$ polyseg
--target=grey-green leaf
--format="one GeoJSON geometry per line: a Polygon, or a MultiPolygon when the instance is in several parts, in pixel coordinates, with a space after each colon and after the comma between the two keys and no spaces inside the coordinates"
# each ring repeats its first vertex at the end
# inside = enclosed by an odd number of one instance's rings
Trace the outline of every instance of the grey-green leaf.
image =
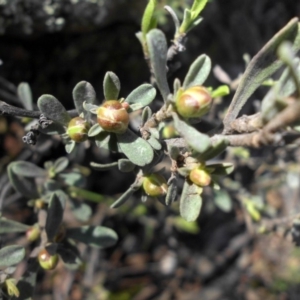
{"type": "Polygon", "coordinates": [[[19,263],[22,261],[25,255],[25,248],[21,246],[15,245],[10,245],[12,246],[7,246],[1,249],[0,250],[0,267],[7,267],[18,264],[19,263]]]}
{"type": "Polygon", "coordinates": [[[156,0],[149,0],[149,1],[145,9],[142,20],[141,29],[144,36],[153,28],[155,27],[154,11],[156,6],[156,0]]]}
{"type": "Polygon", "coordinates": [[[154,99],[156,95],[156,90],[152,85],[148,84],[143,84],[132,91],[127,97],[125,101],[129,103],[130,104],[139,104],[139,108],[145,107],[146,106],[150,104],[154,99]]]}
{"type": "Polygon", "coordinates": [[[99,134],[99,133],[103,131],[102,127],[97,123],[95,124],[89,129],[88,134],[89,137],[93,137],[99,134]]]}
{"type": "Polygon", "coordinates": [[[0,220],[0,234],[4,234],[18,232],[23,232],[27,231],[30,227],[30,226],[24,224],[11,220],[1,217],[0,220]]]}
{"type": "Polygon", "coordinates": [[[56,174],[61,172],[64,171],[67,167],[69,163],[69,161],[67,157],[62,157],[58,158],[55,162],[54,161],[53,168],[56,174]]]}
{"type": "Polygon", "coordinates": [[[226,149],[229,144],[228,140],[224,139],[221,140],[214,144],[207,150],[203,153],[197,156],[198,159],[202,161],[206,161],[211,159],[222,153],[222,152],[226,150],[226,149]]]}
{"type": "Polygon", "coordinates": [[[143,126],[150,118],[152,116],[152,112],[150,107],[148,106],[146,106],[143,110],[142,115],[142,119],[141,123],[142,123],[141,125],[143,126]]]}
{"type": "Polygon", "coordinates": [[[144,166],[148,164],[152,161],[154,155],[153,150],[149,143],[143,139],[139,137],[131,131],[129,129],[123,134],[117,135],[118,144],[123,153],[124,153],[131,162],[139,166],[144,166]]]}
{"type": "Polygon", "coordinates": [[[132,187],[131,187],[121,195],[110,207],[113,208],[117,208],[122,205],[130,199],[132,195],[135,191],[136,190],[132,187]]]}
{"type": "Polygon", "coordinates": [[[163,32],[157,29],[152,29],[147,35],[147,44],[148,46],[151,65],[159,89],[162,95],[165,102],[167,101],[170,92],[167,80],[167,45],[166,38],[163,32]]]}
{"type": "Polygon", "coordinates": [[[104,94],[106,100],[117,100],[119,96],[120,88],[121,88],[120,81],[117,75],[112,72],[107,72],[104,78],[103,84],[104,94]]]}
{"type": "Polygon", "coordinates": [[[216,191],[215,189],[214,194],[214,202],[216,206],[220,209],[225,212],[230,212],[232,209],[232,201],[229,195],[226,191],[222,190],[216,191]]]}
{"type": "Polygon", "coordinates": [[[176,199],[177,195],[177,190],[178,186],[177,177],[173,177],[168,183],[168,189],[167,194],[165,200],[165,204],[168,206],[172,204],[176,199]]]}
{"type": "Polygon", "coordinates": [[[180,119],[176,113],[172,113],[173,118],[174,122],[174,127],[185,140],[188,145],[194,150],[199,153],[202,153],[209,149],[211,145],[210,138],[206,135],[201,133],[194,128],[188,125],[187,123],[180,119]]]}
{"type": "Polygon", "coordinates": [[[22,102],[23,105],[25,109],[30,110],[34,109],[33,108],[32,95],[31,89],[28,83],[27,82],[23,82],[18,85],[17,92],[19,98],[22,102]]]}
{"type": "Polygon", "coordinates": [[[195,185],[194,184],[190,184],[186,181],[185,181],[180,201],[180,214],[186,221],[190,222],[195,221],[198,217],[200,213],[202,205],[202,199],[198,192],[199,188],[195,185]]]}
{"type": "Polygon", "coordinates": [[[84,109],[83,104],[84,102],[92,104],[95,103],[96,98],[96,94],[94,89],[92,85],[89,82],[85,81],[81,81],[74,87],[73,92],[73,96],[74,104],[79,115],[82,113],[86,114],[88,112],[84,109]]]}
{"type": "Polygon", "coordinates": [[[160,150],[162,147],[161,143],[160,143],[152,134],[149,139],[147,141],[151,146],[152,148],[156,150],[160,150]]]}
{"type": "Polygon", "coordinates": [[[203,85],[203,84],[207,78],[211,70],[211,61],[209,57],[204,54],[200,56],[192,63],[186,76],[183,83],[183,89],[185,90],[190,87],[203,85]]]}
{"type": "Polygon", "coordinates": [[[135,164],[134,164],[128,159],[119,159],[118,162],[118,167],[121,172],[130,172],[134,170],[135,166],[135,164]]]}
{"type": "Polygon", "coordinates": [[[39,167],[32,163],[24,161],[18,161],[10,163],[10,167],[11,169],[16,175],[26,177],[45,177],[47,174],[46,170],[43,169],[39,167]]]}
{"type": "Polygon", "coordinates": [[[90,165],[93,169],[100,171],[105,171],[118,166],[118,162],[114,162],[105,164],[101,164],[93,162],[91,162],[90,165]]]}
{"type": "Polygon", "coordinates": [[[118,237],[115,231],[109,228],[102,226],[81,226],[83,227],[71,228],[67,229],[67,236],[70,238],[86,244],[90,246],[100,248],[104,248],[112,246],[117,242],[118,238],[118,237]]]}
{"type": "Polygon", "coordinates": [[[300,26],[298,22],[298,18],[293,18],[290,22],[273,37],[252,59],[248,65],[241,79],[237,90],[233,98],[223,121],[225,127],[224,132],[230,131],[230,123],[235,120],[243,106],[249,98],[259,86],[277,70],[283,65],[282,61],[278,60],[276,50],[281,43],[286,40],[293,43],[295,52],[300,49],[300,26]]]}
{"type": "Polygon", "coordinates": [[[46,95],[43,95],[39,98],[37,103],[40,111],[49,119],[59,123],[65,126],[67,126],[69,122],[71,119],[69,115],[64,107],[54,96],[45,94],[46,95]]]}
{"type": "Polygon", "coordinates": [[[55,236],[58,230],[63,218],[63,216],[65,205],[65,201],[66,203],[65,197],[62,193],[56,192],[54,192],[51,196],[51,198],[49,202],[47,218],[45,228],[47,235],[49,240],[52,240],[55,236]]]}

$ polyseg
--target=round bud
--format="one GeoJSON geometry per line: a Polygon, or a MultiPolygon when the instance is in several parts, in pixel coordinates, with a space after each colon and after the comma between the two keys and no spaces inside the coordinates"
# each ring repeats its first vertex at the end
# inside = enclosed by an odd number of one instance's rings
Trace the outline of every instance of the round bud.
{"type": "Polygon", "coordinates": [[[167,183],[164,177],[158,174],[152,174],[147,176],[146,176],[143,181],[143,188],[145,192],[148,196],[156,197],[166,195],[167,191],[168,188],[167,183]]]}
{"type": "Polygon", "coordinates": [[[51,255],[46,249],[42,249],[44,250],[41,250],[38,256],[38,260],[41,267],[46,270],[52,270],[57,266],[59,257],[58,258],[58,254],[51,255]]]}
{"type": "Polygon", "coordinates": [[[37,225],[30,227],[26,232],[26,237],[29,242],[32,242],[36,240],[40,237],[40,230],[38,226],[39,225],[37,225]]]}
{"type": "Polygon", "coordinates": [[[207,113],[210,107],[212,100],[212,98],[209,92],[205,87],[201,86],[194,86],[184,91],[177,97],[176,102],[176,110],[182,117],[187,118],[197,118],[207,113]]]}
{"type": "Polygon", "coordinates": [[[204,187],[209,185],[211,182],[211,177],[209,173],[205,170],[200,167],[196,167],[191,171],[189,175],[189,179],[196,185],[200,187],[204,187]]]}
{"type": "Polygon", "coordinates": [[[105,102],[104,102],[102,106],[98,108],[97,115],[97,120],[100,126],[106,131],[120,134],[125,132],[127,129],[129,122],[129,115],[126,109],[123,104],[116,100],[109,100],[105,102]]]}
{"type": "Polygon", "coordinates": [[[35,199],[34,206],[37,210],[39,210],[44,208],[46,204],[44,200],[42,199],[37,199],[36,201],[35,199]]]}
{"type": "Polygon", "coordinates": [[[86,141],[88,138],[88,131],[90,127],[89,123],[87,121],[80,117],[76,117],[72,119],[71,120],[68,125],[67,132],[67,133],[71,139],[78,143],[86,141]]]}
{"type": "Polygon", "coordinates": [[[173,138],[179,135],[178,134],[178,133],[175,128],[172,124],[169,124],[165,126],[162,131],[162,136],[164,139],[168,139],[173,138]]]}

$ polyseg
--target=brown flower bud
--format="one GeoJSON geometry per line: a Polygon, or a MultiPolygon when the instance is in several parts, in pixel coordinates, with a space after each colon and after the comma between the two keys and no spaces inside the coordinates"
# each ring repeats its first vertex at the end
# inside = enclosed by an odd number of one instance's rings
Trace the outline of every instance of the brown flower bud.
{"type": "Polygon", "coordinates": [[[197,118],[207,113],[210,107],[212,100],[212,98],[209,92],[205,87],[201,86],[195,86],[189,88],[181,93],[176,100],[176,110],[182,117],[187,118],[197,118]]]}
{"type": "Polygon", "coordinates": [[[129,122],[129,115],[127,111],[124,107],[119,101],[115,100],[109,100],[105,102],[104,102],[102,106],[98,108],[97,115],[97,120],[100,126],[106,131],[120,134],[125,132],[127,130],[129,122]]]}

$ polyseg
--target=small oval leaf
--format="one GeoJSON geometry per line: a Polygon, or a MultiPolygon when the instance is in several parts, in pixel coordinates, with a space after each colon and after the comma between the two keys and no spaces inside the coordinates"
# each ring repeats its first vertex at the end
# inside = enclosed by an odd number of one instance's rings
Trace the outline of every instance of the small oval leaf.
{"type": "Polygon", "coordinates": [[[30,226],[24,224],[11,220],[1,217],[0,220],[0,234],[3,234],[17,232],[23,232],[27,231],[30,227],[30,226]]]}
{"type": "Polygon", "coordinates": [[[209,57],[207,55],[203,54],[204,55],[201,55],[192,63],[186,76],[183,83],[183,89],[185,90],[190,87],[197,86],[199,86],[203,84],[207,78],[211,70],[211,61],[209,57]]]}
{"type": "Polygon", "coordinates": [[[118,167],[121,172],[130,172],[134,170],[135,166],[130,160],[126,159],[119,159],[118,162],[118,167]]]}
{"type": "Polygon", "coordinates": [[[67,126],[71,118],[64,107],[54,96],[45,94],[46,95],[43,95],[39,98],[37,103],[40,110],[49,120],[52,120],[61,124],[67,126]]]}
{"type": "Polygon", "coordinates": [[[100,248],[104,248],[112,246],[117,242],[118,238],[118,237],[115,231],[109,228],[102,226],[84,226],[80,227],[67,229],[67,236],[70,238],[86,244],[92,247],[100,248]]]}
{"type": "Polygon", "coordinates": [[[141,107],[144,107],[150,104],[154,99],[156,95],[156,90],[152,85],[148,84],[143,84],[132,91],[127,97],[125,101],[130,104],[137,104],[137,103],[141,105],[141,107]]]}
{"type": "Polygon", "coordinates": [[[118,76],[112,72],[107,72],[104,78],[103,86],[105,99],[108,100],[117,100],[119,96],[120,88],[120,82],[118,76]]]}
{"type": "Polygon", "coordinates": [[[154,155],[153,150],[149,143],[143,139],[134,134],[133,132],[128,129],[125,133],[121,135],[117,135],[118,144],[123,153],[126,155],[131,162],[139,166],[144,166],[148,164],[152,161],[154,155]]]}
{"type": "Polygon", "coordinates": [[[82,113],[86,114],[85,113],[87,112],[84,108],[83,104],[84,102],[92,104],[94,103],[96,99],[96,95],[95,91],[93,87],[89,82],[85,81],[80,81],[74,88],[72,93],[73,95],[74,104],[79,115],[82,113]]]}
{"type": "Polygon", "coordinates": [[[10,167],[11,169],[16,175],[26,177],[45,177],[47,174],[46,170],[43,169],[39,167],[32,163],[24,161],[18,161],[10,163],[10,167]]]}
{"type": "Polygon", "coordinates": [[[23,82],[19,84],[17,88],[17,92],[18,96],[22,103],[25,109],[29,110],[33,110],[32,94],[31,89],[28,83],[27,82],[23,82]]]}

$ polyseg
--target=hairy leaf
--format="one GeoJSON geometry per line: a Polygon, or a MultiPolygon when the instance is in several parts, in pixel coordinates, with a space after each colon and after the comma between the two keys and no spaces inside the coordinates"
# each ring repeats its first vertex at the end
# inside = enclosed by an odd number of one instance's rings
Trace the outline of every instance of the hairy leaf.
{"type": "Polygon", "coordinates": [[[165,102],[167,101],[168,96],[170,92],[167,80],[167,45],[166,38],[163,32],[157,29],[152,29],[147,35],[147,43],[149,51],[151,66],[153,70],[155,77],[156,82],[165,102]]]}
{"type": "Polygon", "coordinates": [[[39,167],[32,163],[24,161],[15,161],[17,162],[12,162],[10,165],[11,170],[17,175],[23,177],[43,177],[47,175],[47,171],[39,167]]]}
{"type": "Polygon", "coordinates": [[[39,98],[37,103],[40,110],[48,119],[52,120],[61,124],[67,126],[71,118],[64,107],[54,96],[45,94],[46,95],[43,95],[39,98]]]}
{"type": "Polygon", "coordinates": [[[69,163],[69,161],[67,157],[61,157],[55,161],[53,165],[53,168],[56,174],[61,172],[65,170],[67,167],[69,163]]]}
{"type": "Polygon", "coordinates": [[[290,22],[273,37],[252,59],[248,65],[241,79],[238,87],[223,121],[225,128],[225,132],[230,129],[230,123],[235,120],[243,106],[249,98],[259,86],[277,70],[283,65],[282,61],[278,60],[276,51],[278,47],[283,41],[288,40],[294,44],[294,50],[298,51],[300,47],[300,26],[298,22],[298,18],[293,18],[290,22]]]}
{"type": "Polygon", "coordinates": [[[133,132],[128,129],[124,134],[117,135],[118,144],[122,151],[128,158],[131,162],[139,166],[144,166],[148,164],[152,161],[154,155],[152,147],[150,146],[148,142],[134,134],[133,132]]]}
{"type": "Polygon", "coordinates": [[[121,87],[119,79],[116,74],[115,74],[112,72],[107,72],[105,75],[103,84],[104,94],[106,100],[117,100],[119,96],[120,88],[121,87]]]}
{"type": "Polygon", "coordinates": [[[3,234],[17,232],[23,232],[27,231],[30,227],[30,226],[24,224],[11,220],[1,217],[0,220],[0,234],[3,234]]]}
{"type": "Polygon", "coordinates": [[[31,89],[28,83],[27,82],[23,82],[18,85],[17,92],[18,96],[22,103],[25,109],[30,110],[34,109],[33,108],[32,95],[31,89]]]}
{"type": "Polygon", "coordinates": [[[7,246],[1,249],[0,250],[0,267],[7,267],[18,264],[19,263],[22,261],[25,255],[25,248],[21,246],[15,245],[10,245],[12,246],[7,246]]]}
{"type": "Polygon", "coordinates": [[[139,106],[135,109],[139,109],[144,107],[150,104],[154,99],[156,95],[156,90],[152,85],[148,84],[143,84],[137,88],[132,91],[127,97],[125,101],[130,104],[134,104],[139,106]]]}
{"type": "Polygon", "coordinates": [[[199,86],[203,85],[203,84],[207,78],[211,70],[211,61],[209,57],[207,55],[203,54],[204,55],[201,55],[192,63],[186,76],[183,83],[183,89],[185,90],[190,87],[195,86],[199,86]]]}
{"type": "Polygon", "coordinates": [[[172,114],[174,121],[174,125],[176,129],[179,133],[185,140],[188,145],[194,150],[199,153],[202,153],[209,149],[210,145],[211,145],[210,138],[206,135],[201,133],[194,128],[188,125],[187,123],[180,119],[176,113],[172,114]]]}
{"type": "Polygon", "coordinates": [[[180,201],[180,214],[186,221],[190,222],[195,221],[198,217],[200,213],[202,205],[202,199],[199,192],[199,187],[193,184],[191,184],[186,181],[185,181],[180,201]]]}

